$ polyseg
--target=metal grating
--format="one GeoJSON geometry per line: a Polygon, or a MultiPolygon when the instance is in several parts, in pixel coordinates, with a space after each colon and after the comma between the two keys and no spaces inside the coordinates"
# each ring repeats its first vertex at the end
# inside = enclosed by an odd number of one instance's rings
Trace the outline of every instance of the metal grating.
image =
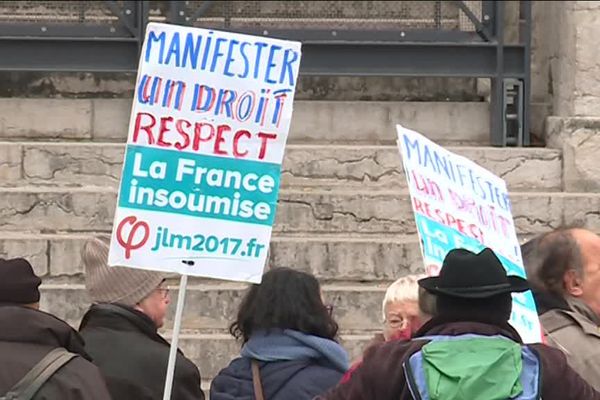
{"type": "MultiPolygon", "coordinates": [[[[462,31],[475,31],[476,29],[474,24],[464,12],[461,9],[459,12],[459,20],[458,18],[459,29],[462,31]]],[[[483,14],[481,1],[463,1],[463,3],[474,15],[479,21],[482,21],[482,14],[483,14]]]]}
{"type": "MultiPolygon", "coordinates": [[[[105,23],[116,22],[118,18],[103,1],[0,1],[0,22],[13,24],[25,23],[70,24],[105,23]]],[[[124,7],[121,1],[112,2],[121,9],[124,7]]]]}
{"type": "MultiPolygon", "coordinates": [[[[185,1],[186,15],[186,22],[195,26],[215,28],[246,29],[324,29],[376,31],[383,30],[426,30],[457,30],[473,31],[473,24],[463,22],[463,14],[455,2],[443,1],[215,1],[185,1]]],[[[472,1],[468,3],[478,3],[481,10],[481,1],[472,1]]]]}

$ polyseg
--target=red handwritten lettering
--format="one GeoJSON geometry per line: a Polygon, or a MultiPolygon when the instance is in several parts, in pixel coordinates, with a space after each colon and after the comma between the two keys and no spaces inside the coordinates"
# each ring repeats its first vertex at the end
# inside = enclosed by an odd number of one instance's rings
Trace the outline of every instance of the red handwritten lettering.
{"type": "Polygon", "coordinates": [[[144,246],[148,239],[150,234],[149,224],[143,221],[138,221],[136,216],[130,216],[125,218],[117,225],[116,238],[118,242],[125,250],[125,258],[128,259],[131,257],[131,252],[144,246]],[[142,236],[138,242],[134,243],[136,236],[136,234],[139,229],[143,229],[142,236]],[[127,225],[131,225],[131,228],[125,240],[124,231],[127,225]]]}
{"type": "Polygon", "coordinates": [[[152,114],[146,113],[138,113],[136,117],[133,135],[133,142],[137,144],[140,130],[143,130],[147,135],[147,141],[150,145],[154,144],[154,138],[152,133],[152,129],[156,123],[156,118],[152,114]],[[149,117],[151,122],[142,126],[142,118],[149,117]]]}
{"type": "Polygon", "coordinates": [[[173,117],[162,117],[160,120],[159,136],[158,137],[157,145],[163,147],[171,147],[173,143],[167,142],[164,139],[165,132],[166,133],[170,131],[170,129],[167,124],[174,122],[173,121],[173,117]]]}
{"type": "Polygon", "coordinates": [[[235,133],[233,144],[233,153],[236,158],[244,157],[248,154],[248,150],[242,151],[244,152],[239,151],[239,142],[242,136],[246,136],[249,140],[252,136],[250,132],[246,130],[241,130],[235,133]]]}
{"type": "Polygon", "coordinates": [[[258,158],[261,160],[265,157],[267,150],[267,145],[268,140],[273,140],[277,138],[276,134],[265,133],[261,132],[257,134],[257,138],[261,139],[261,145],[258,158]]]}
{"type": "Polygon", "coordinates": [[[227,155],[227,151],[222,150],[221,147],[221,143],[225,143],[225,139],[223,137],[223,133],[230,132],[231,128],[227,125],[223,124],[217,127],[217,131],[216,136],[214,143],[214,154],[225,155],[227,155]]]}

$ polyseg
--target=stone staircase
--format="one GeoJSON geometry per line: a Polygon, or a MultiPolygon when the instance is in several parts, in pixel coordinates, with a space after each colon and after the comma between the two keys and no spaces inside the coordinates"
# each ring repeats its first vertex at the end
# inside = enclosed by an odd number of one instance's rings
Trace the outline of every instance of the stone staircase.
{"type": "MultiPolygon", "coordinates": [[[[297,101],[282,172],[282,186],[271,248],[271,265],[288,266],[311,272],[321,280],[325,295],[335,307],[334,313],[341,326],[341,338],[353,356],[358,355],[366,342],[380,326],[380,306],[386,286],[397,277],[421,271],[420,252],[401,163],[395,144],[395,122],[415,129],[467,156],[506,179],[512,191],[513,209],[517,228],[524,238],[566,223],[585,221],[591,228],[600,226],[600,194],[563,192],[562,158],[559,151],[545,148],[487,148],[489,111],[485,102],[297,101]]],[[[88,304],[84,289],[80,250],[85,238],[97,232],[109,232],[112,224],[130,109],[130,99],[48,99],[4,98],[0,103],[0,256],[26,256],[44,278],[42,307],[76,325],[88,304]]],[[[205,384],[239,352],[239,346],[225,331],[246,288],[243,284],[192,278],[190,283],[183,320],[182,346],[186,354],[199,364],[205,384]]]]}

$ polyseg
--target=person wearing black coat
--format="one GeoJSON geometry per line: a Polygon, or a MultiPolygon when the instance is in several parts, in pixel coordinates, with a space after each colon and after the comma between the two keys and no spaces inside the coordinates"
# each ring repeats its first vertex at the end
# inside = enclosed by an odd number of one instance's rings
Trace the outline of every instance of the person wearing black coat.
{"type": "MultiPolygon", "coordinates": [[[[80,332],[86,342],[86,349],[105,376],[113,400],[162,400],[166,377],[170,345],[157,331],[163,324],[170,300],[168,290],[164,286],[164,277],[161,273],[120,267],[107,267],[107,262],[109,238],[102,236],[88,241],[83,248],[82,257],[86,273],[86,287],[94,303],[85,314],[80,325],[80,332]]],[[[204,400],[204,395],[201,389],[201,379],[199,371],[195,364],[178,351],[176,362],[172,393],[172,400],[204,400]]]]}
{"type": "Polygon", "coordinates": [[[0,366],[0,399],[4,396],[40,362],[47,355],[54,350],[61,348],[75,355],[46,381],[34,395],[33,400],[110,400],[111,398],[104,379],[98,368],[90,362],[91,358],[85,351],[83,341],[79,334],[65,322],[50,314],[39,310],[40,293],[38,288],[42,281],[34,273],[32,266],[24,258],[9,259],[0,259],[0,366]]]}
{"type": "Polygon", "coordinates": [[[252,286],[243,300],[238,312],[237,320],[229,328],[233,336],[243,341],[241,356],[235,359],[215,377],[211,385],[210,400],[256,400],[255,385],[252,370],[252,362],[258,366],[258,379],[265,400],[311,400],[317,395],[325,392],[338,383],[349,367],[348,354],[334,339],[339,329],[322,300],[318,281],[311,275],[285,268],[276,268],[266,273],[261,284],[252,286]]]}
{"type": "MultiPolygon", "coordinates": [[[[85,315],[80,326],[80,331],[86,342],[86,349],[94,356],[94,361],[105,375],[114,400],[161,400],[163,396],[169,351],[169,343],[157,333],[157,328],[151,319],[143,313],[132,308],[117,304],[98,304],[92,306],[85,315]]],[[[205,399],[200,387],[200,375],[197,367],[180,352],[177,354],[172,400],[200,400],[205,399]]]]}

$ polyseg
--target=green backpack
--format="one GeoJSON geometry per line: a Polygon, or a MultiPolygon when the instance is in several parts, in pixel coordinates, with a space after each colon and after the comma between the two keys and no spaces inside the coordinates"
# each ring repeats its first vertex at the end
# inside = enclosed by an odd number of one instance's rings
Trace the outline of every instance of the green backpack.
{"type": "Polygon", "coordinates": [[[457,336],[430,336],[413,339],[430,341],[407,360],[403,366],[412,397],[416,400],[539,400],[541,396],[541,363],[536,353],[528,347],[502,336],[488,336],[468,334],[457,336]]]}

